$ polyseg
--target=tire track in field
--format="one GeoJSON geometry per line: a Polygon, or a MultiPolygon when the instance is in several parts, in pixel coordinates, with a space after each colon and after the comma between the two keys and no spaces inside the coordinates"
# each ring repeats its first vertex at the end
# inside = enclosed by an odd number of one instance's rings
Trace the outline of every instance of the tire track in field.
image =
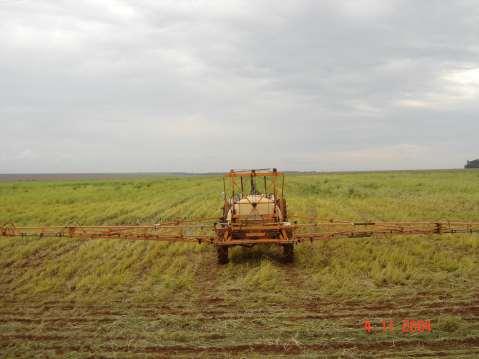
{"type": "MultiPolygon", "coordinates": [[[[260,344],[256,343],[224,346],[182,346],[178,345],[166,346],[144,346],[140,347],[121,345],[116,346],[102,345],[94,347],[88,344],[80,345],[67,345],[63,346],[53,345],[41,347],[43,351],[50,350],[59,353],[73,352],[90,353],[106,353],[110,354],[117,353],[168,355],[205,354],[231,354],[236,355],[244,353],[294,355],[316,352],[322,353],[349,350],[365,354],[396,352],[411,349],[418,349],[435,351],[441,355],[449,355],[458,350],[463,350],[467,353],[479,353],[479,337],[470,337],[468,338],[455,338],[431,340],[426,341],[422,340],[376,341],[330,341],[322,343],[312,344],[285,343],[281,344],[260,344]]],[[[424,357],[431,353],[423,353],[424,357]]],[[[4,345],[0,343],[0,348],[4,345]]]]}
{"type": "Polygon", "coordinates": [[[201,314],[206,310],[212,306],[217,307],[217,304],[224,302],[223,298],[217,296],[218,275],[220,270],[217,263],[216,256],[214,251],[204,251],[201,256],[201,260],[199,261],[195,277],[199,294],[196,306],[201,314]]]}
{"type": "MultiPolygon", "coordinates": [[[[197,307],[201,307],[201,313],[205,315],[205,319],[219,318],[234,318],[235,307],[228,306],[228,310],[224,310],[224,305],[217,305],[224,300],[215,296],[212,289],[215,285],[212,281],[217,281],[217,273],[211,273],[207,276],[202,274],[203,283],[199,283],[201,294],[198,300],[191,303],[195,306],[188,310],[173,306],[128,306],[120,308],[98,305],[87,306],[57,305],[22,306],[20,302],[6,310],[0,312],[0,322],[16,319],[25,320],[40,320],[48,313],[47,321],[66,319],[62,317],[52,319],[50,311],[56,311],[73,321],[72,314],[85,315],[88,317],[79,317],[78,320],[93,320],[97,318],[103,320],[108,320],[128,314],[134,308],[136,317],[143,317],[154,319],[156,315],[164,315],[193,316],[198,313],[197,307]],[[23,312],[23,316],[18,315],[23,312]]],[[[281,317],[289,317],[289,311],[301,311],[303,315],[297,315],[298,319],[302,318],[309,319],[372,316],[380,316],[447,313],[460,314],[472,314],[479,315],[479,301],[455,301],[445,304],[441,302],[433,302],[417,303],[408,305],[387,303],[379,304],[345,305],[341,303],[334,303],[327,302],[301,305],[275,306],[269,306],[263,310],[249,310],[249,316],[254,317],[258,315],[273,315],[281,317]]]]}
{"type": "MultiPolygon", "coordinates": [[[[393,318],[415,318],[413,317],[428,319],[444,314],[453,315],[459,315],[463,318],[461,319],[479,323],[479,306],[474,305],[470,306],[458,306],[448,307],[448,306],[433,308],[410,310],[393,312],[385,311],[341,311],[322,313],[309,313],[293,314],[287,311],[261,312],[254,311],[250,313],[235,314],[234,312],[223,312],[220,314],[206,310],[200,308],[198,312],[192,312],[186,313],[179,312],[175,315],[182,317],[195,317],[194,320],[199,322],[208,321],[245,320],[255,319],[261,317],[273,317],[278,321],[333,320],[352,320],[357,321],[366,318],[370,320],[393,318]],[[201,317],[194,316],[201,313],[201,317]]],[[[113,323],[125,317],[126,312],[119,315],[96,316],[92,313],[86,313],[87,316],[72,317],[70,313],[65,313],[65,316],[58,316],[62,313],[56,313],[57,317],[45,316],[0,316],[0,324],[15,323],[33,326],[43,324],[51,324],[72,327],[82,324],[97,324],[113,323]]],[[[150,321],[148,322],[160,321],[164,312],[157,316],[153,315],[135,316],[135,318],[150,321]]],[[[205,302],[208,306],[216,302],[217,298],[206,297],[205,302]]]]}
{"type": "MultiPolygon", "coordinates": [[[[368,309],[372,310],[379,309],[398,309],[414,307],[434,308],[440,305],[458,306],[479,305],[479,296],[474,296],[470,299],[455,299],[443,298],[432,293],[425,295],[417,294],[411,298],[405,299],[401,297],[397,299],[395,298],[385,301],[366,302],[363,300],[343,300],[330,301],[319,298],[310,298],[306,301],[299,303],[295,302],[288,304],[288,308],[297,309],[304,308],[313,311],[320,311],[326,307],[343,308],[368,309]]],[[[23,300],[17,300],[5,299],[0,301],[0,315],[7,312],[1,309],[12,308],[14,312],[18,314],[17,308],[23,311],[43,312],[50,310],[68,310],[103,311],[120,310],[124,311],[133,309],[143,311],[148,314],[156,311],[167,312],[173,312],[178,311],[178,305],[153,302],[142,302],[137,304],[132,302],[125,302],[117,300],[107,304],[96,303],[92,304],[74,300],[52,300],[38,301],[31,300],[27,302],[23,300]]],[[[268,304],[267,309],[273,309],[284,310],[284,304],[268,304]]],[[[193,298],[179,304],[195,303],[199,305],[201,301],[193,298]]],[[[204,279],[198,279],[198,281],[204,281],[205,276],[197,270],[196,275],[204,279]]],[[[204,262],[210,259],[203,258],[204,262]]]]}

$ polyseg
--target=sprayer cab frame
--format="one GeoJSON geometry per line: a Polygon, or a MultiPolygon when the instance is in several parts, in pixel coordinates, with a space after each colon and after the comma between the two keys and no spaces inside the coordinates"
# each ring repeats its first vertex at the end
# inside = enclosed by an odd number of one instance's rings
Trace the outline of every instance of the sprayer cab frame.
{"type": "Polygon", "coordinates": [[[263,194],[271,194],[277,199],[281,193],[280,197],[283,198],[284,192],[284,175],[275,168],[270,169],[236,170],[232,169],[223,176],[224,194],[224,201],[228,201],[228,191],[231,199],[238,195],[242,198],[245,198],[248,194],[253,195],[259,194],[261,185],[257,183],[257,179],[263,177],[264,183],[264,189],[263,194]],[[281,181],[280,188],[280,192],[278,190],[278,181],[281,181]],[[248,189],[248,184],[250,189],[249,193],[244,189],[248,189]],[[229,179],[229,187],[227,186],[227,179],[229,179]]]}

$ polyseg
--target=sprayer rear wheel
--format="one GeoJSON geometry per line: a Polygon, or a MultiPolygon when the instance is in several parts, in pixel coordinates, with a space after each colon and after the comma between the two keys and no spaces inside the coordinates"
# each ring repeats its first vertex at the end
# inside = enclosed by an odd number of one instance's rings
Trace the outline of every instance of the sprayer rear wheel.
{"type": "Polygon", "coordinates": [[[284,244],[283,247],[284,260],[286,263],[290,263],[294,261],[294,244],[284,244]]]}
{"type": "Polygon", "coordinates": [[[218,264],[224,264],[228,263],[228,247],[226,246],[217,246],[216,248],[217,252],[217,256],[218,264]]]}

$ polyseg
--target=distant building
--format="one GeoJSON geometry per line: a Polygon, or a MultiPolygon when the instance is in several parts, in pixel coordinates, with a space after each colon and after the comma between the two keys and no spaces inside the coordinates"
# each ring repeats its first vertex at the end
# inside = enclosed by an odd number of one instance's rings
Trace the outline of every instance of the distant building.
{"type": "Polygon", "coordinates": [[[466,170],[468,168],[479,168],[479,159],[475,159],[477,160],[467,161],[467,164],[465,166],[466,170]]]}

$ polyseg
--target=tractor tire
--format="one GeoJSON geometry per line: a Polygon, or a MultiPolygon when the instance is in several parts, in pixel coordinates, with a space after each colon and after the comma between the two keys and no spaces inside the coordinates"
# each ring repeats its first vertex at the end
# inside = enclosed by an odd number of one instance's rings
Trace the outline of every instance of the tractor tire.
{"type": "Polygon", "coordinates": [[[286,263],[290,263],[294,261],[294,244],[286,244],[282,246],[284,247],[283,248],[284,260],[286,263]]]}
{"type": "Polygon", "coordinates": [[[216,247],[217,253],[217,258],[218,264],[224,264],[228,263],[228,247],[226,246],[218,246],[216,247]]]}

